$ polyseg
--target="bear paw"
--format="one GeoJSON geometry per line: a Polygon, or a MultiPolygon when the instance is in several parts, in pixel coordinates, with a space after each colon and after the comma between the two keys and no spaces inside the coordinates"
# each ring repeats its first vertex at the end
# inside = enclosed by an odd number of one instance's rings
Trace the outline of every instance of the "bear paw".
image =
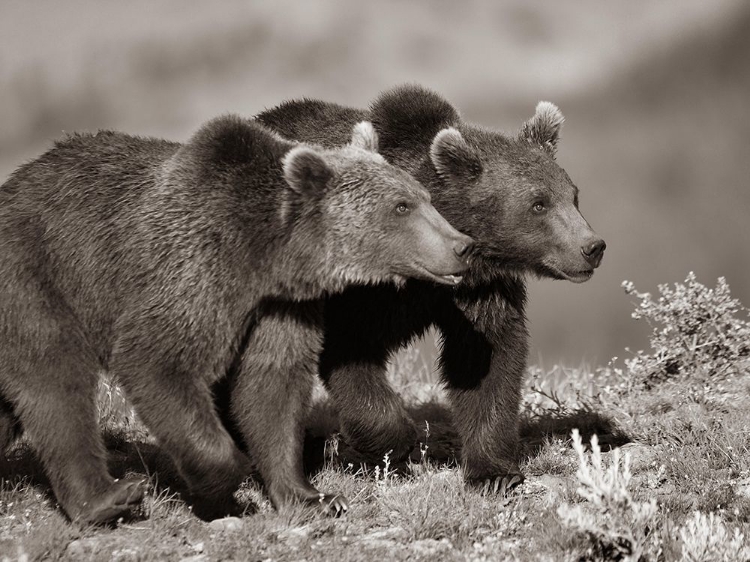
{"type": "Polygon", "coordinates": [[[341,495],[335,494],[325,494],[321,493],[317,500],[311,500],[311,503],[318,503],[324,514],[332,516],[337,518],[343,516],[348,511],[349,507],[346,498],[341,495]]]}
{"type": "Polygon", "coordinates": [[[498,495],[503,498],[524,482],[525,478],[523,474],[519,473],[514,473],[492,478],[478,479],[469,480],[470,484],[479,490],[482,495],[498,495]]]}
{"type": "Polygon", "coordinates": [[[146,478],[126,478],[116,480],[104,494],[85,503],[82,509],[74,519],[79,523],[99,525],[115,522],[120,518],[130,514],[132,509],[140,505],[145,493],[146,478]]]}
{"type": "Polygon", "coordinates": [[[387,453],[390,464],[402,463],[408,459],[418,443],[418,433],[415,423],[409,418],[404,418],[388,425],[384,424],[372,427],[365,427],[361,423],[355,431],[347,431],[348,427],[344,427],[343,436],[343,441],[340,451],[339,459],[344,464],[350,463],[356,465],[362,464],[383,465],[384,457],[387,453]]]}

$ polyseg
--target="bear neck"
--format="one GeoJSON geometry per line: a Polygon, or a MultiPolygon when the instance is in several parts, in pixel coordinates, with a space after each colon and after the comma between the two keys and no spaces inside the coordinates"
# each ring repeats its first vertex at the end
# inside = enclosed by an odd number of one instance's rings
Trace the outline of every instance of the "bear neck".
{"type": "Polygon", "coordinates": [[[303,221],[296,224],[288,237],[282,243],[283,248],[276,252],[271,271],[279,296],[295,300],[307,300],[320,298],[328,294],[339,293],[352,284],[365,284],[373,281],[363,274],[363,269],[358,262],[356,253],[351,252],[344,246],[331,238],[317,221],[303,221]]]}

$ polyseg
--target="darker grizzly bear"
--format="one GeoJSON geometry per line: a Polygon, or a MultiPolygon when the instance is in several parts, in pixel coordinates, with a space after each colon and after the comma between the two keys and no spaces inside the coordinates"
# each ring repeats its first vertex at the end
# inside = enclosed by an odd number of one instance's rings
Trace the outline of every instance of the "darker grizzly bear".
{"type": "Polygon", "coordinates": [[[466,478],[473,483],[493,480],[504,488],[522,480],[517,461],[519,401],[527,354],[524,273],[583,283],[600,263],[605,246],[578,211],[578,190],[554,158],[563,117],[555,106],[543,101],[515,137],[465,123],[449,103],[436,94],[418,86],[404,86],[381,95],[367,111],[314,100],[291,101],[257,115],[256,119],[288,138],[333,147],[346,142],[347,131],[357,120],[371,119],[379,135],[381,152],[389,161],[414,175],[430,192],[436,208],[455,226],[475,239],[476,247],[469,272],[460,287],[448,289],[421,281],[409,281],[405,287],[353,287],[326,301],[324,346],[319,368],[339,413],[342,434],[348,444],[351,460],[377,462],[390,450],[392,460],[406,457],[417,439],[415,427],[384,376],[389,355],[435,325],[442,336],[440,365],[454,414],[453,419],[462,440],[462,462],[466,478]]]}
{"type": "Polygon", "coordinates": [[[232,493],[249,469],[247,459],[220,423],[209,386],[232,370],[235,380],[232,408],[244,441],[275,505],[294,500],[313,502],[336,512],[347,508],[344,498],[321,494],[306,480],[301,467],[301,420],[307,406],[322,341],[321,296],[352,283],[401,282],[412,276],[455,285],[472,241],[452,228],[430,205],[428,192],[406,173],[390,165],[374,151],[375,135],[369,122],[355,126],[351,144],[332,150],[286,142],[258,123],[229,116],[208,122],[186,145],[110,132],[70,136],[36,160],[20,167],[0,189],[0,434],[5,448],[18,422],[32,436],[60,504],[71,518],[93,523],[114,520],[142,498],[139,480],[114,481],[107,472],[104,447],[96,424],[95,397],[98,371],[106,368],[122,385],[142,420],[172,457],[188,486],[197,514],[207,518],[233,511],[232,493]]]}

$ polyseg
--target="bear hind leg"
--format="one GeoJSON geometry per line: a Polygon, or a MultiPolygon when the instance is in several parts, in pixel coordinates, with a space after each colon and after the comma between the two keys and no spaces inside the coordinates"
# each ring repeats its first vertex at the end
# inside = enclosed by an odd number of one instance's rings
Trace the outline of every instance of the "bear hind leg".
{"type": "Polygon", "coordinates": [[[232,495],[250,470],[249,462],[221,423],[214,406],[213,399],[205,374],[205,365],[197,359],[193,362],[169,358],[166,346],[153,345],[153,334],[168,333],[168,328],[161,329],[133,326],[124,330],[126,335],[117,345],[109,364],[111,374],[121,384],[139,416],[160,444],[170,455],[188,486],[189,498],[194,514],[205,521],[229,515],[240,515],[242,510],[232,495]]]}
{"type": "Polygon", "coordinates": [[[106,464],[106,452],[99,429],[95,404],[99,365],[77,322],[59,314],[52,314],[41,299],[33,299],[42,305],[7,323],[6,328],[13,326],[0,349],[1,378],[5,383],[1,425],[6,446],[14,436],[19,423],[30,436],[45,469],[58,502],[72,520],[95,524],[108,523],[126,515],[143,499],[144,485],[138,478],[116,481],[109,475],[106,464]]]}

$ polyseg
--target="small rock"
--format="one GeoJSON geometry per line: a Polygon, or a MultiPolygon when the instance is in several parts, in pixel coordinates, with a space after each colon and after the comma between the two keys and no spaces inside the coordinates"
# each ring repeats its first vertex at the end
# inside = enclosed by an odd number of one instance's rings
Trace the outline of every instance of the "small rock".
{"type": "Polygon", "coordinates": [[[627,453],[630,457],[630,462],[631,472],[635,473],[654,468],[653,464],[658,459],[658,451],[653,447],[640,443],[629,443],[620,447],[620,454],[623,459],[627,453]]]}
{"type": "Polygon", "coordinates": [[[368,540],[363,540],[357,543],[358,546],[364,548],[368,549],[372,549],[391,550],[397,547],[398,543],[396,541],[385,539],[366,539],[368,540]]]}
{"type": "Polygon", "coordinates": [[[79,558],[91,554],[95,552],[99,541],[95,538],[91,537],[92,538],[84,538],[71,541],[68,545],[66,551],[72,558],[79,558]]]}
{"type": "Polygon", "coordinates": [[[241,530],[243,526],[243,523],[241,519],[237,517],[224,517],[226,518],[217,519],[212,521],[208,524],[211,529],[215,531],[235,532],[241,530]]]}
{"type": "Polygon", "coordinates": [[[422,539],[416,541],[411,544],[412,549],[421,554],[428,555],[433,555],[443,551],[451,549],[453,547],[449,541],[445,542],[441,540],[431,539],[422,539]]]}
{"type": "Polygon", "coordinates": [[[746,478],[739,481],[738,484],[737,494],[746,498],[750,500],[750,478],[746,478]]]}
{"type": "Polygon", "coordinates": [[[81,540],[72,540],[68,545],[66,549],[67,553],[74,558],[79,558],[86,554],[86,550],[83,544],[82,546],[81,540]]]}
{"type": "Polygon", "coordinates": [[[137,550],[129,548],[118,550],[113,551],[110,556],[110,562],[126,562],[130,560],[138,560],[138,554],[137,550]]]}
{"type": "Polygon", "coordinates": [[[290,546],[295,547],[299,546],[308,539],[311,532],[311,528],[307,526],[302,527],[297,527],[286,529],[278,533],[278,538],[286,543],[290,546]]]}
{"type": "Polygon", "coordinates": [[[541,485],[545,490],[555,493],[562,493],[566,488],[566,479],[561,477],[548,474],[543,474],[535,481],[530,479],[529,486],[532,491],[536,491],[536,488],[541,485]]]}
{"type": "Polygon", "coordinates": [[[363,537],[363,540],[396,540],[405,537],[407,533],[401,526],[387,528],[378,530],[369,533],[363,537]]]}

